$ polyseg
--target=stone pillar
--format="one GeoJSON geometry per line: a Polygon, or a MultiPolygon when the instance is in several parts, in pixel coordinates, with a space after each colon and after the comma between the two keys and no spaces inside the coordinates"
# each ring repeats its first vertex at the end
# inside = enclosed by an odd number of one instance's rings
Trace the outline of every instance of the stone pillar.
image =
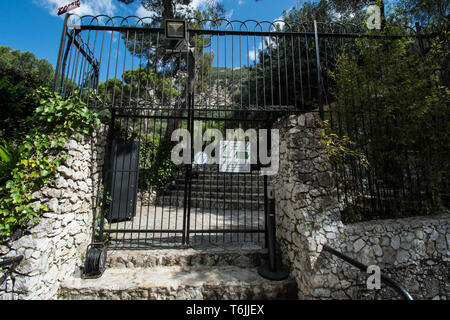
{"type": "Polygon", "coordinates": [[[316,263],[324,244],[332,245],[340,237],[343,227],[340,217],[341,205],[338,200],[335,179],[331,166],[326,159],[323,148],[320,143],[321,121],[317,114],[309,113],[298,116],[293,115],[279,120],[273,127],[280,130],[280,166],[278,174],[275,180],[277,221],[277,236],[284,262],[291,266],[291,273],[296,278],[299,291],[299,298],[329,298],[328,292],[324,292],[321,275],[317,274],[316,263]]]}
{"type": "Polygon", "coordinates": [[[9,277],[0,287],[0,299],[56,299],[60,282],[78,270],[83,261],[83,257],[87,246],[91,241],[93,229],[93,213],[96,209],[99,181],[102,169],[106,137],[103,126],[97,134],[78,140],[70,139],[64,147],[63,154],[67,156],[61,163],[57,173],[52,181],[42,189],[32,194],[35,205],[46,204],[50,210],[39,217],[37,224],[30,221],[29,227],[24,236],[18,239],[0,247],[0,255],[2,259],[20,255],[24,255],[24,259],[13,273],[13,277],[9,277]]]}

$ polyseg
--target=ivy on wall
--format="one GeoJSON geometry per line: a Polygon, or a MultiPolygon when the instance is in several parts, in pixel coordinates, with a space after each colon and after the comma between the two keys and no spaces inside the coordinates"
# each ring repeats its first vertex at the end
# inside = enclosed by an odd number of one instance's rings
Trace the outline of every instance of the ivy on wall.
{"type": "Polygon", "coordinates": [[[53,178],[63,158],[61,151],[69,138],[80,138],[84,135],[90,134],[100,123],[98,115],[78,98],[78,93],[65,101],[59,94],[42,87],[34,91],[32,98],[36,100],[38,105],[29,122],[32,128],[19,145],[8,144],[4,139],[0,144],[0,240],[6,240],[17,230],[25,229],[30,221],[39,222],[37,218],[50,209],[46,205],[33,206],[32,194],[39,190],[53,178]]]}

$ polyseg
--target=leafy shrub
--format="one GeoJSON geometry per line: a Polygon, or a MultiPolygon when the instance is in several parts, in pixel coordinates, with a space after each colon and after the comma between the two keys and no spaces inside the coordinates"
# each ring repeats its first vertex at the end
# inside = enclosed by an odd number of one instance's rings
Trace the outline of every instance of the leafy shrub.
{"type": "MultiPolygon", "coordinates": [[[[425,53],[418,50],[416,40],[407,38],[394,40],[386,39],[360,39],[357,43],[358,55],[342,54],[339,59],[336,72],[331,76],[336,82],[335,93],[336,105],[329,109],[334,121],[331,131],[335,133],[335,137],[347,135],[356,148],[363,151],[370,163],[370,169],[353,167],[344,184],[347,199],[356,211],[363,211],[370,207],[370,212],[366,210],[364,219],[386,218],[441,213],[448,209],[449,189],[448,170],[449,134],[449,118],[448,107],[450,100],[450,92],[439,72],[442,68],[442,58],[445,54],[445,47],[439,37],[433,40],[429,50],[425,53]]],[[[351,166],[344,155],[340,160],[351,166]]],[[[352,213],[346,218],[352,220],[352,213]]]]}
{"type": "Polygon", "coordinates": [[[3,134],[5,139],[8,143],[20,143],[31,128],[31,124],[27,120],[33,113],[38,103],[33,99],[32,92],[40,86],[48,87],[52,85],[54,77],[54,73],[52,65],[44,59],[37,59],[31,52],[22,52],[0,45],[0,130],[3,134]]]}
{"type": "Polygon", "coordinates": [[[63,100],[59,94],[52,92],[48,89],[41,87],[35,91],[34,97],[40,103],[29,121],[34,125],[21,144],[16,146],[7,144],[4,140],[0,147],[0,170],[2,175],[0,182],[0,239],[9,238],[16,229],[25,229],[30,221],[38,217],[43,213],[49,210],[47,206],[37,203],[33,204],[32,194],[42,188],[45,184],[50,182],[62,160],[62,155],[60,151],[70,137],[80,138],[85,134],[91,133],[94,127],[100,123],[96,113],[89,109],[76,95],[68,100],[63,100]]]}
{"type": "Polygon", "coordinates": [[[172,179],[178,167],[171,161],[171,150],[174,144],[171,142],[161,143],[162,140],[159,135],[155,135],[156,139],[149,137],[143,141],[141,145],[140,164],[139,189],[162,190],[172,179]]]}

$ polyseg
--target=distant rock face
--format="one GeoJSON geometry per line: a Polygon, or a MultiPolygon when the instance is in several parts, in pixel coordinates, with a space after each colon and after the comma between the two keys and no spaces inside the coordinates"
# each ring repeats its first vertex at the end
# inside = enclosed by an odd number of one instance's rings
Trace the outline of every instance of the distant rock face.
{"type": "Polygon", "coordinates": [[[194,102],[196,107],[201,108],[214,109],[227,107],[228,109],[233,104],[232,93],[229,89],[221,85],[213,84],[204,92],[195,94],[194,102]]]}
{"type": "Polygon", "coordinates": [[[291,274],[296,278],[300,298],[311,299],[384,299],[399,298],[397,294],[382,283],[382,290],[369,290],[366,283],[368,275],[326,252],[322,252],[323,245],[326,244],[367,265],[377,265],[393,279],[402,284],[415,299],[447,299],[450,295],[448,274],[450,255],[449,216],[419,217],[392,220],[372,221],[344,225],[339,214],[344,204],[338,201],[334,174],[320,144],[321,121],[316,114],[308,113],[297,116],[290,116],[280,119],[273,127],[280,129],[280,167],[275,180],[277,223],[277,238],[284,262],[291,266],[291,274]]]}
{"type": "Polygon", "coordinates": [[[35,224],[30,223],[29,233],[22,237],[3,246],[0,252],[2,259],[20,255],[24,255],[24,259],[0,287],[0,299],[55,299],[61,282],[76,271],[83,262],[81,258],[91,240],[93,225],[93,210],[96,206],[98,194],[98,182],[102,172],[104,149],[106,142],[105,128],[101,127],[97,134],[92,136],[87,136],[79,140],[68,140],[63,152],[68,157],[63,160],[53,181],[43,188],[32,195],[34,202],[47,205],[50,210],[39,218],[39,223],[35,224]]]}

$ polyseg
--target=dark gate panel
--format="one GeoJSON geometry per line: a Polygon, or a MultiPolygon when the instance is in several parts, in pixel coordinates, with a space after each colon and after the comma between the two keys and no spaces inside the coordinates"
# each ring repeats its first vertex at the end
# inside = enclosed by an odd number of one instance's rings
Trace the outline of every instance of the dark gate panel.
{"type": "Polygon", "coordinates": [[[110,184],[106,190],[110,190],[111,198],[111,202],[109,211],[107,217],[108,222],[117,222],[132,219],[136,214],[136,207],[138,187],[139,167],[139,159],[140,141],[124,141],[112,140],[111,164],[111,168],[109,180],[110,184]]]}

